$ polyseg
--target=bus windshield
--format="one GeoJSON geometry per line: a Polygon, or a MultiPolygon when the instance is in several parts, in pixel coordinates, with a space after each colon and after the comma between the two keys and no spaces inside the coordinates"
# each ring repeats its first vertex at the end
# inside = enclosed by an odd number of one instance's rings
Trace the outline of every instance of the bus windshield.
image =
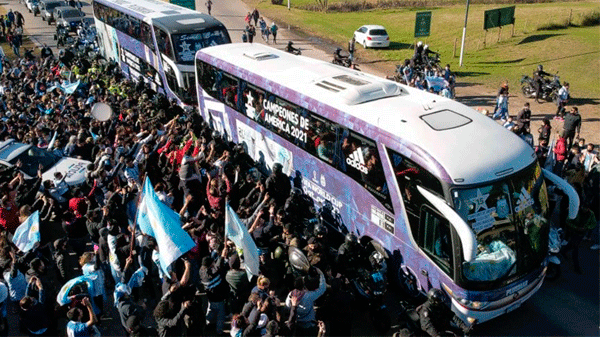
{"type": "Polygon", "coordinates": [[[462,276],[465,281],[501,281],[526,274],[539,266],[547,254],[548,236],[548,204],[546,188],[540,166],[536,163],[524,170],[507,178],[491,184],[468,189],[455,189],[452,194],[456,211],[472,228],[477,238],[478,254],[473,261],[463,263],[462,276]]]}
{"type": "Polygon", "coordinates": [[[174,47],[177,60],[176,61],[181,64],[193,65],[194,63],[195,52],[202,48],[228,43],[230,42],[228,34],[226,30],[220,28],[212,30],[207,30],[195,33],[179,34],[173,34],[172,37],[174,47]]]}

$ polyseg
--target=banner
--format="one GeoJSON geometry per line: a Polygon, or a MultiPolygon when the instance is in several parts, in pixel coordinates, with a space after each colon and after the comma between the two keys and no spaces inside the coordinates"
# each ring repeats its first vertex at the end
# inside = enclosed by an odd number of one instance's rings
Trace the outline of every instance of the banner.
{"type": "Polygon", "coordinates": [[[168,267],[176,260],[191,249],[196,245],[188,233],[182,229],[179,214],[160,201],[153,188],[150,180],[146,178],[143,189],[143,195],[139,205],[136,217],[137,224],[142,232],[156,239],[159,250],[159,261],[162,270],[168,275],[168,267]]]}

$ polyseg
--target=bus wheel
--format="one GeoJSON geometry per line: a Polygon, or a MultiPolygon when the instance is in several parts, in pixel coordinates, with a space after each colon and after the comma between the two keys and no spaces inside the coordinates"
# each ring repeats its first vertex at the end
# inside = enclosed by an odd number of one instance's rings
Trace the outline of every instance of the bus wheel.
{"type": "Polygon", "coordinates": [[[413,299],[417,298],[420,294],[419,285],[418,287],[418,282],[415,276],[409,271],[405,272],[401,267],[398,271],[398,282],[400,287],[405,294],[409,296],[409,298],[413,299]]]}

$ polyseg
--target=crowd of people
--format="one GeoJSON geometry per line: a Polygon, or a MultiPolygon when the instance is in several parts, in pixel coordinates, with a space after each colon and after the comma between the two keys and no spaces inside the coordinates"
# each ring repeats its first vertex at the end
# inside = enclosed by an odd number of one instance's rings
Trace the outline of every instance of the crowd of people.
{"type": "MultiPolygon", "coordinates": [[[[574,269],[581,274],[582,269],[579,264],[577,249],[584,237],[593,241],[591,248],[595,250],[599,249],[598,240],[598,227],[597,220],[600,214],[599,186],[600,174],[600,155],[595,144],[588,142],[580,136],[582,125],[582,119],[577,106],[568,107],[569,91],[569,83],[564,82],[558,94],[557,110],[554,120],[563,122],[561,128],[556,131],[553,127],[550,118],[544,117],[541,125],[537,130],[537,141],[532,133],[531,126],[532,111],[530,103],[526,102],[514,117],[509,114],[508,106],[509,86],[505,81],[498,91],[496,105],[491,117],[495,119],[499,119],[505,128],[515,133],[534,149],[541,166],[563,178],[577,190],[582,205],[577,219],[570,221],[565,218],[561,218],[561,227],[567,230],[568,242],[567,251],[574,250],[574,269]]],[[[538,67],[537,73],[543,68],[538,67]]]]}
{"type": "Polygon", "coordinates": [[[256,34],[257,29],[260,29],[261,38],[268,44],[269,44],[271,40],[273,44],[277,44],[277,40],[278,26],[273,22],[269,26],[264,18],[260,15],[258,10],[255,7],[252,12],[248,12],[244,19],[246,26],[242,34],[242,41],[252,43],[256,34]]]}
{"type": "Polygon", "coordinates": [[[139,336],[220,335],[227,331],[233,336],[322,335],[327,325],[331,335],[349,335],[352,327],[344,321],[353,314],[352,307],[330,310],[339,301],[352,302],[343,261],[357,243],[356,237],[350,237],[342,253],[337,255],[337,246],[328,242],[326,227],[301,221],[315,215],[299,187],[275,164],[270,172],[260,173],[242,146],[229,143],[194,111],[182,109],[174,100],[170,102],[144,85],[124,79],[113,63],[94,62],[85,64],[63,49],[56,57],[44,47],[42,57],[3,59],[4,71],[0,80],[0,139],[30,144],[58,156],[76,157],[90,162],[85,171],[85,182],[78,187],[65,184],[66,172],[56,172],[53,179],[43,179],[41,170],[33,179],[25,179],[20,169],[31,163],[18,163],[0,170],[1,201],[0,206],[0,268],[5,282],[0,282],[0,300],[6,308],[0,328],[5,333],[10,328],[26,335],[49,335],[92,336],[104,331],[119,335],[139,336]],[[181,216],[182,226],[194,241],[195,247],[171,264],[167,273],[160,267],[158,242],[135,227],[135,216],[142,185],[146,178],[150,180],[159,198],[181,216]],[[260,275],[249,280],[234,245],[223,236],[226,201],[242,218],[260,251],[260,275]],[[35,212],[39,212],[40,242],[31,250],[21,251],[11,240],[16,228],[35,212]],[[300,276],[287,264],[284,255],[289,245],[304,250],[313,268],[306,274],[300,276]],[[107,103],[112,109],[114,117],[101,123],[90,113],[95,102],[107,103]],[[327,285],[331,288],[317,315],[313,304],[324,294],[327,285]],[[65,91],[65,83],[79,81],[76,90],[65,91]]]}
{"type": "MultiPolygon", "coordinates": [[[[282,172],[282,166],[276,163],[270,172],[260,172],[242,146],[229,143],[193,110],[184,110],[174,101],[169,102],[143,84],[127,81],[107,63],[74,61],[73,56],[61,51],[58,58],[46,47],[40,57],[30,58],[3,58],[0,82],[0,140],[14,139],[60,155],[89,160],[84,184],[71,187],[64,182],[65,172],[56,172],[53,180],[43,180],[41,172],[28,181],[19,170],[27,162],[0,169],[0,269],[4,282],[0,282],[0,334],[11,329],[25,335],[97,336],[106,330],[118,335],[139,336],[223,335],[228,331],[231,336],[320,335],[350,335],[355,307],[347,280],[352,274],[351,255],[357,251],[357,238],[349,234],[339,250],[328,238],[325,226],[308,224],[309,206],[298,185],[282,172]],[[174,262],[166,273],[160,266],[158,241],[136,229],[135,215],[144,179],[149,179],[161,201],[181,215],[182,227],[194,241],[195,247],[174,262]],[[223,231],[227,204],[237,211],[260,251],[260,274],[249,280],[238,251],[223,231]],[[35,212],[39,212],[41,240],[35,248],[23,253],[10,240],[17,227],[35,212]],[[283,247],[302,248],[313,268],[301,275],[286,261],[283,247]],[[104,102],[112,107],[114,117],[104,123],[94,118],[90,111],[95,102],[104,102]],[[80,82],[75,91],[67,92],[59,85],[75,78],[80,82]]],[[[565,117],[565,129],[552,152],[546,147],[553,131],[548,121],[540,130],[540,144],[535,150],[543,163],[553,156],[552,170],[576,186],[587,210],[598,203],[598,178],[600,160],[594,146],[579,138],[581,123],[576,106],[565,117]]],[[[531,112],[526,104],[512,129],[529,130],[531,112]]],[[[260,25],[263,38],[276,40],[276,32],[260,25]]],[[[254,25],[261,19],[256,10],[254,25]]],[[[443,76],[452,74],[447,66],[443,76]]],[[[574,234],[572,242],[582,239],[574,234]]]]}

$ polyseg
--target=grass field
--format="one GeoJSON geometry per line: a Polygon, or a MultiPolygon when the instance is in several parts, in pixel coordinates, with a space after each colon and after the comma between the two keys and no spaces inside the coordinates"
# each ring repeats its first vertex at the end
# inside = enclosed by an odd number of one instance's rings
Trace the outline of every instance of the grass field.
{"type": "Polygon", "coordinates": [[[263,15],[294,26],[307,33],[325,38],[334,44],[345,46],[356,28],[364,24],[380,24],[386,27],[391,39],[391,48],[383,50],[364,50],[359,46],[358,57],[364,61],[401,63],[404,59],[412,57],[412,45],[415,41],[414,34],[415,12],[427,10],[432,11],[431,37],[422,39],[431,49],[440,53],[442,63],[448,63],[459,74],[461,83],[479,83],[496,89],[505,79],[513,88],[520,87],[519,80],[523,74],[530,75],[538,64],[543,64],[546,71],[559,74],[561,80],[570,82],[572,92],[579,97],[600,98],[600,30],[598,26],[586,27],[574,27],[552,30],[536,30],[540,27],[563,23],[571,17],[572,24],[578,25],[584,15],[588,15],[594,11],[600,12],[600,2],[560,2],[516,5],[514,35],[510,36],[513,26],[505,26],[500,32],[499,28],[488,30],[487,35],[483,29],[483,15],[485,10],[503,7],[508,5],[471,5],[469,11],[467,37],[463,67],[459,69],[460,42],[465,13],[465,5],[451,5],[433,8],[406,8],[342,13],[305,11],[293,7],[304,5],[316,0],[292,0],[292,8],[289,12],[286,6],[271,5],[270,1],[253,2],[247,0],[251,6],[256,6],[263,15]],[[456,43],[456,57],[452,56],[456,43]]]}

